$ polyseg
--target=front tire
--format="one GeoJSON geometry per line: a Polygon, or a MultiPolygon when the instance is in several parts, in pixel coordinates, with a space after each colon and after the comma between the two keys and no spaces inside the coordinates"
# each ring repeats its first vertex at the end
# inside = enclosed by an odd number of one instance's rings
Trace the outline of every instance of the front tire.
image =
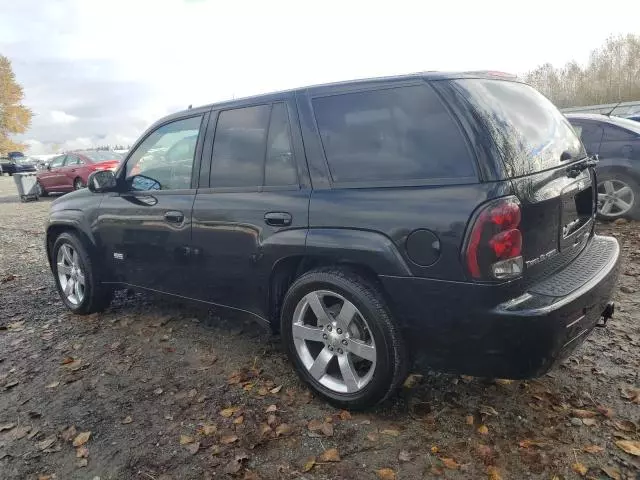
{"type": "Polygon", "coordinates": [[[293,283],[285,296],[281,319],[281,334],[287,354],[302,380],[330,403],[340,408],[364,409],[383,401],[396,391],[406,376],[408,359],[404,342],[398,327],[385,303],[382,293],[373,282],[351,270],[335,268],[322,268],[305,273],[293,283]]]}
{"type": "Polygon", "coordinates": [[[83,315],[102,311],[111,303],[113,291],[101,283],[100,275],[85,243],[76,233],[64,232],[58,236],[54,244],[52,252],[52,265],[57,288],[63,302],[72,312],[83,315]]]}

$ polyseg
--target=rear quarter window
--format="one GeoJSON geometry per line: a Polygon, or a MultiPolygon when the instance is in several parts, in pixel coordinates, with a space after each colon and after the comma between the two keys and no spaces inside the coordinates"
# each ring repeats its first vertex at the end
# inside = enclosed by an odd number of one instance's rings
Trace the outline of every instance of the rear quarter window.
{"type": "Polygon", "coordinates": [[[475,177],[472,156],[460,129],[432,88],[426,85],[420,85],[333,95],[314,98],[312,102],[323,146],[333,181],[339,183],[416,180],[430,180],[475,177]]]}
{"type": "Polygon", "coordinates": [[[561,157],[576,160],[583,158],[586,154],[576,131],[562,114],[546,97],[530,86],[519,82],[489,79],[463,79],[450,82],[455,92],[466,103],[478,124],[492,139],[505,167],[507,177],[512,178],[522,176],[557,167],[562,163],[561,157]]]}

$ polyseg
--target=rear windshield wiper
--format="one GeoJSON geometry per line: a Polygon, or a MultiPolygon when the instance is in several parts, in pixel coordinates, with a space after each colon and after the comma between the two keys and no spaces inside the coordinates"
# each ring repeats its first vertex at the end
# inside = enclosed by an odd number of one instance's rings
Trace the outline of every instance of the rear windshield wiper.
{"type": "Polygon", "coordinates": [[[596,166],[599,160],[598,160],[597,156],[587,156],[582,160],[578,162],[567,167],[566,171],[568,177],[573,178],[577,177],[580,173],[588,168],[591,168],[596,166]]]}

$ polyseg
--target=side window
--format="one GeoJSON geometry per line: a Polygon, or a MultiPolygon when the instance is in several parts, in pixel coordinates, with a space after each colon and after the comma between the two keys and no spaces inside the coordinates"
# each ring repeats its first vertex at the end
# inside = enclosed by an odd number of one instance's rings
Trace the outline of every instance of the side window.
{"type": "Polygon", "coordinates": [[[54,159],[50,162],[50,168],[58,168],[62,166],[66,157],[65,154],[54,159]]]}
{"type": "Polygon", "coordinates": [[[65,160],[64,162],[64,166],[70,166],[77,165],[80,163],[79,158],[75,155],[73,155],[69,154],[71,155],[67,155],[65,160]]]}
{"type": "Polygon", "coordinates": [[[604,126],[604,132],[603,141],[633,141],[636,137],[635,135],[620,128],[608,126],[604,126]]]}
{"type": "Polygon", "coordinates": [[[575,124],[574,128],[579,135],[582,141],[585,146],[598,146],[598,145],[602,139],[602,128],[598,125],[587,123],[583,124],[575,124]]]}
{"type": "Polygon", "coordinates": [[[264,184],[267,186],[275,186],[298,185],[297,171],[295,166],[291,140],[290,125],[286,105],[282,103],[278,103],[273,105],[269,127],[265,165],[265,179],[264,184]]]}
{"type": "Polygon", "coordinates": [[[222,111],[219,115],[214,139],[210,180],[210,187],[242,187],[263,186],[263,170],[268,123],[271,106],[267,105],[258,106],[222,111]]]}
{"type": "Polygon", "coordinates": [[[164,190],[187,189],[191,187],[191,180],[196,144],[203,116],[198,116],[176,121],[161,126],[149,135],[137,148],[131,155],[126,164],[126,178],[132,190],[164,190]]]}
{"type": "Polygon", "coordinates": [[[471,156],[461,131],[432,89],[425,85],[361,92],[314,98],[313,105],[323,145],[333,180],[337,182],[437,179],[475,176],[471,156]]]}

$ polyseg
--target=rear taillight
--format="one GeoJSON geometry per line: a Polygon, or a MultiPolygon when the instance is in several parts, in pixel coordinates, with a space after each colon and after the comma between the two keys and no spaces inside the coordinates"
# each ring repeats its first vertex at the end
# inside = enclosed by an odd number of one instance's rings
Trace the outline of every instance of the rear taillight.
{"type": "Polygon", "coordinates": [[[473,279],[482,280],[502,280],[515,278],[521,275],[523,271],[522,244],[522,234],[519,228],[521,217],[520,204],[516,197],[506,197],[491,202],[483,206],[476,216],[467,239],[464,257],[469,274],[473,279]]]}

